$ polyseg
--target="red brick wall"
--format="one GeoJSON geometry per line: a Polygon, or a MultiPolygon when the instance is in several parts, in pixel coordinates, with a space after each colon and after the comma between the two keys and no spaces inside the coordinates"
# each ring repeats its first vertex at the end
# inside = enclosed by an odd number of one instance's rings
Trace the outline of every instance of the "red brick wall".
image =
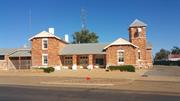
{"type": "Polygon", "coordinates": [[[136,64],[136,48],[135,47],[126,45],[127,46],[110,46],[110,47],[106,49],[106,64],[109,65],[118,65],[118,60],[116,59],[118,59],[117,55],[117,51],[120,50],[124,50],[124,65],[129,64],[133,65],[136,64]]]}
{"type": "Polygon", "coordinates": [[[141,52],[141,60],[146,60],[146,28],[145,27],[141,27],[142,31],[140,32],[140,36],[139,37],[135,37],[135,36],[137,29],[136,27],[132,28],[129,28],[129,41],[135,45],[138,46],[141,52]]]}
{"type": "Polygon", "coordinates": [[[48,54],[48,66],[61,65],[61,63],[59,53],[62,48],[66,45],[65,43],[55,38],[48,38],[48,50],[42,50],[42,39],[44,38],[35,38],[33,39],[32,40],[32,66],[42,66],[42,54],[48,54]]]}
{"type": "Polygon", "coordinates": [[[36,39],[32,39],[32,49],[31,50],[32,54],[31,59],[32,57],[32,66],[41,66],[42,64],[42,38],[34,38],[36,39]]]}

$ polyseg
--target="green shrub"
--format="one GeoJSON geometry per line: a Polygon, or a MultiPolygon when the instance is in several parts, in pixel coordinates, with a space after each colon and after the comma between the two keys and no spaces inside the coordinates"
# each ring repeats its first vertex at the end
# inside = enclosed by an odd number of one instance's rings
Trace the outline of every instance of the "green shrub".
{"type": "Polygon", "coordinates": [[[52,67],[48,67],[46,68],[41,68],[39,69],[43,69],[45,73],[50,73],[55,71],[56,70],[52,67]]]}
{"type": "Polygon", "coordinates": [[[111,71],[116,70],[124,71],[131,72],[135,72],[135,67],[131,65],[124,65],[120,66],[110,66],[108,67],[111,71]]]}

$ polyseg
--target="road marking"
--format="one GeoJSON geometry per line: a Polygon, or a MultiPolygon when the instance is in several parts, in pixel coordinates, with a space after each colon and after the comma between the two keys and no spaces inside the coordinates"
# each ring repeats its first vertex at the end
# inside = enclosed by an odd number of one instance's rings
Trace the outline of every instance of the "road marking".
{"type": "Polygon", "coordinates": [[[68,83],[54,82],[39,82],[42,84],[46,84],[59,85],[74,85],[87,86],[114,86],[114,84],[104,84],[90,83],[68,83]]]}

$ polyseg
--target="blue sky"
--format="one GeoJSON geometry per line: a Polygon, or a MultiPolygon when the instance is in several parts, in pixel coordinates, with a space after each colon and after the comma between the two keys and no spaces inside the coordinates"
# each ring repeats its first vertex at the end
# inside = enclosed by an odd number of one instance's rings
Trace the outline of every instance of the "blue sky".
{"type": "Polygon", "coordinates": [[[153,46],[153,53],[157,52],[161,48],[170,49],[174,46],[180,46],[180,0],[119,0],[0,0],[0,48],[11,48],[22,47],[26,43],[28,43],[28,38],[34,35],[43,30],[47,30],[48,27],[54,27],[56,35],[63,38],[65,33],[72,37],[73,32],[81,30],[80,10],[82,8],[86,9],[87,13],[87,26],[90,31],[94,31],[98,34],[100,43],[104,43],[111,42],[115,40],[120,37],[128,39],[128,26],[137,18],[148,24],[147,31],[147,37],[148,41],[152,42],[153,46]],[[29,11],[31,8],[31,31],[29,25],[29,11]]]}

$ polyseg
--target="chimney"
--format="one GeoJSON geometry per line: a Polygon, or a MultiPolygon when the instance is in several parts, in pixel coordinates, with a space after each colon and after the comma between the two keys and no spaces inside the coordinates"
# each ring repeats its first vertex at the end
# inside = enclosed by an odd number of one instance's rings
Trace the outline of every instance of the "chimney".
{"type": "Polygon", "coordinates": [[[48,29],[49,33],[54,34],[54,28],[50,28],[48,29]]]}
{"type": "Polygon", "coordinates": [[[65,34],[64,40],[67,42],[69,42],[69,38],[68,34],[65,34]]]}

